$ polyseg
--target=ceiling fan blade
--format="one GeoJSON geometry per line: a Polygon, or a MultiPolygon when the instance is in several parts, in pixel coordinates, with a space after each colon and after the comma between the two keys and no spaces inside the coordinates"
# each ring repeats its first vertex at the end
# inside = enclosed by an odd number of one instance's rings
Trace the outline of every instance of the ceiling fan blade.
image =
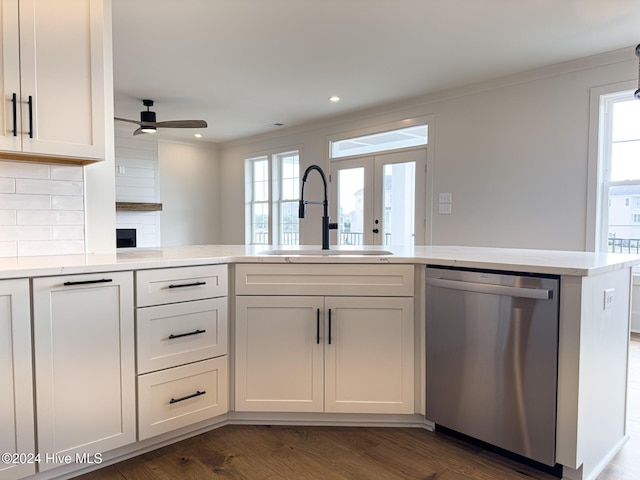
{"type": "Polygon", "coordinates": [[[131,123],[139,125],[143,124],[140,121],[127,119],[115,117],[113,118],[116,120],[131,123]]]}
{"type": "Polygon", "coordinates": [[[139,129],[136,129],[133,133],[134,136],[142,134],[144,134],[146,133],[142,131],[142,128],[137,128],[139,129]]]}
{"type": "Polygon", "coordinates": [[[174,121],[168,121],[157,122],[153,125],[160,128],[205,128],[208,126],[206,121],[202,120],[176,120],[174,121]]]}

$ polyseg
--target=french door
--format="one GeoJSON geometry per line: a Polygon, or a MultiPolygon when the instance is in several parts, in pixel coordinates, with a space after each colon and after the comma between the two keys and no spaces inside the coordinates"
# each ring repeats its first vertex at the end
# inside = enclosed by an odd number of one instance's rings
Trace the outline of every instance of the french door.
{"type": "Polygon", "coordinates": [[[425,234],[426,180],[426,149],[397,152],[345,160],[334,160],[331,164],[332,197],[331,206],[331,219],[338,223],[337,238],[332,238],[332,243],[339,245],[376,245],[409,247],[424,244],[425,234]]]}

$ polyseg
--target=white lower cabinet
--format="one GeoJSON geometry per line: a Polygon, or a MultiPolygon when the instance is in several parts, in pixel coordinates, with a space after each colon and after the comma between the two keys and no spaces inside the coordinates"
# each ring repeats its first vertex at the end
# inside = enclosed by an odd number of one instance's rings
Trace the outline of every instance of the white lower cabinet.
{"type": "MultiPolygon", "coordinates": [[[[135,442],[135,384],[133,298],[133,272],[109,272],[111,273],[34,278],[32,282],[37,433],[37,451],[43,455],[70,456],[74,460],[79,456],[101,453],[135,442]]],[[[52,469],[61,465],[55,461],[40,461],[39,471],[52,469]]]]}
{"type": "Polygon", "coordinates": [[[228,360],[227,269],[226,265],[201,266],[144,270],[136,273],[136,303],[138,414],[138,439],[143,440],[225,414],[228,410],[228,360]]]}
{"type": "Polygon", "coordinates": [[[34,424],[31,341],[31,326],[29,281],[25,279],[0,281],[0,382],[2,393],[0,397],[0,453],[10,456],[0,461],[0,478],[7,480],[15,480],[35,473],[35,464],[32,457],[35,451],[34,424]]]}
{"type": "Polygon", "coordinates": [[[228,385],[227,356],[219,357],[143,375],[138,377],[139,431],[139,439],[144,439],[220,415],[227,412],[228,385]]]}
{"type": "Polygon", "coordinates": [[[301,296],[251,296],[236,297],[236,377],[235,408],[239,411],[374,413],[414,413],[414,347],[413,343],[414,313],[412,297],[327,297],[301,296]]]}

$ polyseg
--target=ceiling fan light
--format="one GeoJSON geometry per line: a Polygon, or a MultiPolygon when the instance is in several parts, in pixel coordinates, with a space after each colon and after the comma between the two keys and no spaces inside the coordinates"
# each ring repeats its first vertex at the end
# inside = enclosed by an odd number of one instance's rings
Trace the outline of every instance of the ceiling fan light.
{"type": "Polygon", "coordinates": [[[156,133],[156,127],[150,126],[144,126],[142,127],[141,128],[141,132],[146,133],[156,133]]]}

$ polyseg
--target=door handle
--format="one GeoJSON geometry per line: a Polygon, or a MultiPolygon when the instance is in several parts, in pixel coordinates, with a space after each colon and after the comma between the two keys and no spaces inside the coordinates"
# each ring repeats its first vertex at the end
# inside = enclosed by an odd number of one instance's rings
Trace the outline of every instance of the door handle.
{"type": "Polygon", "coordinates": [[[33,97],[30,95],[28,98],[28,102],[29,122],[29,137],[33,139],[33,97]]]}
{"type": "Polygon", "coordinates": [[[375,234],[378,234],[379,233],[379,229],[377,228],[375,228],[371,231],[375,234]]]}
{"type": "Polygon", "coordinates": [[[17,136],[17,94],[13,92],[12,97],[12,106],[13,124],[13,128],[12,132],[14,137],[17,136]]]}

